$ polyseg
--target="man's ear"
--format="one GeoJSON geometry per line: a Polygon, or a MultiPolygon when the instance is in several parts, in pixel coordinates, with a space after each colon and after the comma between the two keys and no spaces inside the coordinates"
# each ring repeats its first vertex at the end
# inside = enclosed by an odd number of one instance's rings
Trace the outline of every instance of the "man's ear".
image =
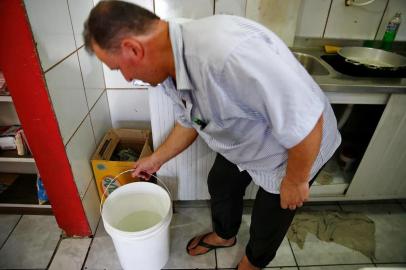
{"type": "Polygon", "coordinates": [[[139,62],[144,56],[144,48],[141,42],[140,42],[136,39],[132,37],[128,37],[130,38],[124,38],[121,43],[121,49],[124,57],[125,57],[132,60],[132,61],[139,62]]]}

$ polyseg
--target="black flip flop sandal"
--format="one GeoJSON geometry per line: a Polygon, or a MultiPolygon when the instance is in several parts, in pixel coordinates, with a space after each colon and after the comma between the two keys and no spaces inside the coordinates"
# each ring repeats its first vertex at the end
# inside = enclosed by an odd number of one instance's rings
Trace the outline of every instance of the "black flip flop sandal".
{"type": "MultiPolygon", "coordinates": [[[[232,245],[226,246],[219,245],[219,246],[209,244],[205,242],[204,241],[205,237],[212,233],[213,232],[209,232],[209,233],[204,234],[200,239],[198,243],[194,248],[198,247],[196,246],[201,246],[206,248],[209,249],[205,252],[200,254],[194,255],[190,255],[189,250],[188,248],[193,240],[197,238],[195,237],[191,238],[187,244],[186,248],[186,252],[191,256],[197,256],[206,254],[212,250],[215,249],[222,248],[226,248],[231,247],[235,245],[237,241],[237,238],[235,238],[234,242],[232,245]]],[[[199,237],[198,235],[197,237],[199,237]]]]}

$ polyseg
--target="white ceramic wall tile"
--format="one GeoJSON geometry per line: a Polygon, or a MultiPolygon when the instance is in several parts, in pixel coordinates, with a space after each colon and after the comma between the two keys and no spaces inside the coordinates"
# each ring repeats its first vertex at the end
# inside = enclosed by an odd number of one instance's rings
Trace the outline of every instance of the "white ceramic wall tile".
{"type": "Polygon", "coordinates": [[[135,88],[136,86],[131,82],[126,81],[124,77],[120,71],[116,70],[112,70],[104,64],[103,65],[103,69],[105,80],[106,89],[107,88],[127,88],[125,89],[131,88],[135,88]]]}
{"type": "Polygon", "coordinates": [[[59,229],[54,216],[28,215],[24,215],[5,244],[0,251],[0,269],[45,269],[50,261],[60,238],[61,230],[59,229]]]}
{"type": "Polygon", "coordinates": [[[76,44],[77,49],[78,48],[84,44],[83,36],[82,35],[84,27],[84,23],[88,16],[93,6],[93,4],[92,0],[68,0],[69,9],[70,13],[73,30],[76,44]]]}
{"type": "Polygon", "coordinates": [[[148,128],[150,125],[150,120],[149,95],[147,89],[122,90],[116,89],[107,90],[111,117],[113,128],[148,128]]]}
{"type": "Polygon", "coordinates": [[[377,37],[378,40],[382,39],[384,33],[386,29],[386,27],[391,18],[395,15],[396,12],[401,12],[402,16],[402,22],[398,30],[398,32],[395,40],[400,41],[406,41],[406,1],[404,0],[389,0],[389,2],[379,29],[377,37]]]}
{"type": "Polygon", "coordinates": [[[42,68],[46,70],[71,53],[76,49],[67,3],[66,0],[24,0],[28,15],[35,40],[37,44],[37,49],[40,57],[42,68]]]}
{"type": "Polygon", "coordinates": [[[109,106],[106,92],[104,92],[104,93],[97,102],[90,112],[91,119],[96,143],[96,145],[98,145],[100,141],[108,130],[112,127],[109,106]]]}
{"type": "Polygon", "coordinates": [[[63,269],[80,270],[85,259],[91,240],[90,238],[76,239],[72,239],[68,238],[62,240],[55,255],[49,268],[49,270],[59,270],[63,269]]]}
{"type": "Polygon", "coordinates": [[[331,0],[302,0],[301,6],[299,12],[299,14],[296,31],[296,36],[307,37],[313,37],[322,38],[323,34],[328,15],[329,7],[330,9],[331,0]]]}
{"type": "Polygon", "coordinates": [[[374,38],[379,26],[387,0],[377,0],[371,4],[362,7],[352,6],[345,6],[344,1],[340,0],[333,0],[329,17],[327,23],[326,30],[324,36],[326,38],[364,39],[374,39],[374,38]]]}
{"type": "MultiPolygon", "coordinates": [[[[153,12],[153,9],[154,5],[153,0],[126,0],[126,2],[130,2],[136,4],[145,8],[153,12]]],[[[101,0],[93,0],[94,4],[96,5],[101,0]]]]}
{"type": "Polygon", "coordinates": [[[244,17],[245,15],[246,4],[246,0],[215,0],[215,14],[224,14],[235,15],[244,17]]]}
{"type": "Polygon", "coordinates": [[[69,142],[66,146],[66,151],[72,170],[78,191],[81,197],[83,197],[88,186],[92,178],[92,170],[90,162],[91,157],[96,147],[95,141],[89,116],[87,116],[69,142]]]}
{"type": "Polygon", "coordinates": [[[93,235],[96,233],[97,225],[99,223],[100,217],[100,200],[94,179],[92,179],[89,184],[89,186],[83,198],[82,202],[85,212],[88,221],[93,235]]]}
{"type": "Polygon", "coordinates": [[[179,18],[177,17],[184,18],[190,18],[195,19],[209,16],[214,14],[214,4],[213,0],[192,0],[194,1],[186,0],[155,0],[155,13],[159,16],[164,19],[179,18]]]}
{"type": "Polygon", "coordinates": [[[75,53],[46,73],[45,76],[49,92],[57,119],[63,140],[65,144],[73,134],[88,112],[87,104],[81,75],[79,65],[77,54],[75,53]]]}
{"type": "Polygon", "coordinates": [[[130,2],[136,4],[145,8],[153,12],[154,12],[154,1],[152,0],[127,0],[125,1],[130,2]]]}
{"type": "Polygon", "coordinates": [[[262,24],[270,29],[275,33],[289,46],[293,45],[294,38],[296,30],[297,21],[301,0],[247,0],[246,17],[256,21],[262,24]]]}
{"type": "Polygon", "coordinates": [[[78,52],[79,59],[85,90],[88,106],[91,109],[95,103],[102,93],[105,88],[104,78],[102,65],[95,55],[90,55],[83,46],[78,52]]]}

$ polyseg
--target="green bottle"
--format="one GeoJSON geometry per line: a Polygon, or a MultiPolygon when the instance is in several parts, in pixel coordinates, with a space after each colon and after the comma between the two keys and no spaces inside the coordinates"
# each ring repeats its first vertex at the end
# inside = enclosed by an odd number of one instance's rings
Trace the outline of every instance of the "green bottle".
{"type": "Polygon", "coordinates": [[[383,37],[382,42],[382,48],[385,50],[391,50],[393,41],[394,41],[401,22],[401,13],[399,12],[397,12],[393,18],[389,21],[387,27],[386,25],[386,30],[383,37]]]}

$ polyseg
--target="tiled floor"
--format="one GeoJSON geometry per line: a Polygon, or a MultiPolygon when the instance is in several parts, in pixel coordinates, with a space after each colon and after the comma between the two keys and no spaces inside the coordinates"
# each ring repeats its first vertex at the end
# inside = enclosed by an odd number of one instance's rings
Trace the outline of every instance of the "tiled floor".
{"type": "MultiPolygon", "coordinates": [[[[100,221],[95,238],[75,239],[71,238],[61,239],[61,232],[52,216],[12,215],[0,215],[0,269],[53,269],[60,270],[67,269],[112,270],[121,269],[118,258],[110,238],[100,221]]],[[[375,225],[376,254],[375,258],[370,258],[358,252],[333,242],[323,242],[314,235],[308,234],[303,248],[285,238],[275,259],[266,267],[270,269],[341,270],[351,270],[366,267],[374,268],[379,267],[401,268],[406,269],[406,204],[402,202],[391,201],[375,203],[347,203],[315,205],[305,206],[301,211],[316,211],[329,210],[359,212],[364,214],[374,221],[375,225]]],[[[194,235],[211,230],[210,210],[206,207],[177,207],[171,223],[171,255],[164,269],[233,269],[243,254],[248,237],[250,218],[250,208],[246,208],[243,217],[243,221],[239,232],[237,245],[231,248],[218,250],[203,256],[191,257],[185,253],[185,246],[188,240],[194,235]]]]}

